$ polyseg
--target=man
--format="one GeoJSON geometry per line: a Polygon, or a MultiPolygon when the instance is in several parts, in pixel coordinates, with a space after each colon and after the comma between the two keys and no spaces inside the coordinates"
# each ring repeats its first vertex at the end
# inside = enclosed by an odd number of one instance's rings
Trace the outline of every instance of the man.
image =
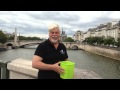
{"type": "Polygon", "coordinates": [[[53,24],[49,26],[49,36],[48,40],[47,40],[42,43],[37,46],[39,47],[37,47],[35,52],[34,55],[32,62],[32,67],[37,69],[39,70],[38,75],[38,79],[60,79],[60,74],[63,74],[64,73],[64,69],[62,69],[59,65],[61,60],[62,61],[63,61],[67,59],[68,57],[67,53],[66,48],[63,44],[59,42],[60,40],[60,29],[58,24],[53,24]]]}

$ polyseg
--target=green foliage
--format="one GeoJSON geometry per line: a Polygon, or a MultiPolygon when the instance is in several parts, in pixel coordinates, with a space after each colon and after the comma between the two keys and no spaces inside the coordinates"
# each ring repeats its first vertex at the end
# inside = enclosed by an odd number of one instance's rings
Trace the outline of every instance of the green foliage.
{"type": "Polygon", "coordinates": [[[106,38],[102,37],[97,37],[97,43],[99,44],[103,44],[104,43],[104,39],[106,38]]]}
{"type": "Polygon", "coordinates": [[[110,44],[114,45],[115,41],[116,40],[112,37],[106,37],[108,38],[104,39],[104,44],[106,45],[110,45],[110,44]]]}
{"type": "Polygon", "coordinates": [[[9,41],[10,40],[14,40],[14,35],[12,36],[7,37],[9,41]]]}
{"type": "Polygon", "coordinates": [[[4,44],[5,42],[6,44],[7,38],[7,37],[0,29],[0,43],[4,44]]]}
{"type": "Polygon", "coordinates": [[[93,44],[97,42],[97,37],[89,37],[85,39],[84,42],[86,42],[90,44],[93,44]]]}
{"type": "Polygon", "coordinates": [[[116,46],[120,47],[120,37],[117,39],[116,46]]]}
{"type": "MultiPolygon", "coordinates": [[[[42,40],[38,37],[28,37],[22,36],[18,36],[19,40],[42,40]]],[[[9,37],[8,36],[8,40],[14,40],[14,35],[9,37]]]]}
{"type": "Polygon", "coordinates": [[[110,37],[106,38],[102,36],[103,37],[90,37],[86,38],[83,42],[88,42],[86,43],[94,45],[95,43],[98,44],[103,44],[104,42],[104,45],[108,45],[112,44],[113,46],[115,43],[115,39],[112,37],[110,37]]]}
{"type": "Polygon", "coordinates": [[[86,38],[84,42],[87,42],[88,44],[92,44],[92,40],[91,37],[87,37],[89,38],[86,38]]]}
{"type": "Polygon", "coordinates": [[[74,42],[74,41],[71,37],[67,37],[64,41],[65,42],[74,42]]]}

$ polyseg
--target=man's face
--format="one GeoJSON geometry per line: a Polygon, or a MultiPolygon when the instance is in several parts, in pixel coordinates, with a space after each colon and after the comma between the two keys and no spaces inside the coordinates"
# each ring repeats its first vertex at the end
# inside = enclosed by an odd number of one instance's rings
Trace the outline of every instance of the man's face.
{"type": "Polygon", "coordinates": [[[59,42],[60,34],[60,32],[58,28],[55,28],[49,32],[49,38],[51,42],[55,44],[59,42]]]}

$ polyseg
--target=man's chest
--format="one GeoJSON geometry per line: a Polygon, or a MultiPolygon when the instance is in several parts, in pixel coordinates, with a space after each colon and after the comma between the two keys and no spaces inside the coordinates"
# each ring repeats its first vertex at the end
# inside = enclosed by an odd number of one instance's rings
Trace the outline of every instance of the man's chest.
{"type": "Polygon", "coordinates": [[[65,49],[61,48],[56,49],[54,48],[46,48],[46,56],[45,54],[46,58],[53,59],[60,59],[60,60],[65,58],[66,54],[66,53],[65,49]]]}

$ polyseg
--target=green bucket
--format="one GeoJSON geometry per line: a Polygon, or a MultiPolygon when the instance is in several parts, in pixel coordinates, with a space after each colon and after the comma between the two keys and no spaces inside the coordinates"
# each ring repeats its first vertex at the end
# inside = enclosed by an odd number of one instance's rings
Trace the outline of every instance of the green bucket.
{"type": "Polygon", "coordinates": [[[60,74],[60,77],[63,79],[73,79],[74,75],[74,71],[75,63],[70,61],[62,61],[61,60],[60,65],[65,71],[64,74],[60,74]]]}

